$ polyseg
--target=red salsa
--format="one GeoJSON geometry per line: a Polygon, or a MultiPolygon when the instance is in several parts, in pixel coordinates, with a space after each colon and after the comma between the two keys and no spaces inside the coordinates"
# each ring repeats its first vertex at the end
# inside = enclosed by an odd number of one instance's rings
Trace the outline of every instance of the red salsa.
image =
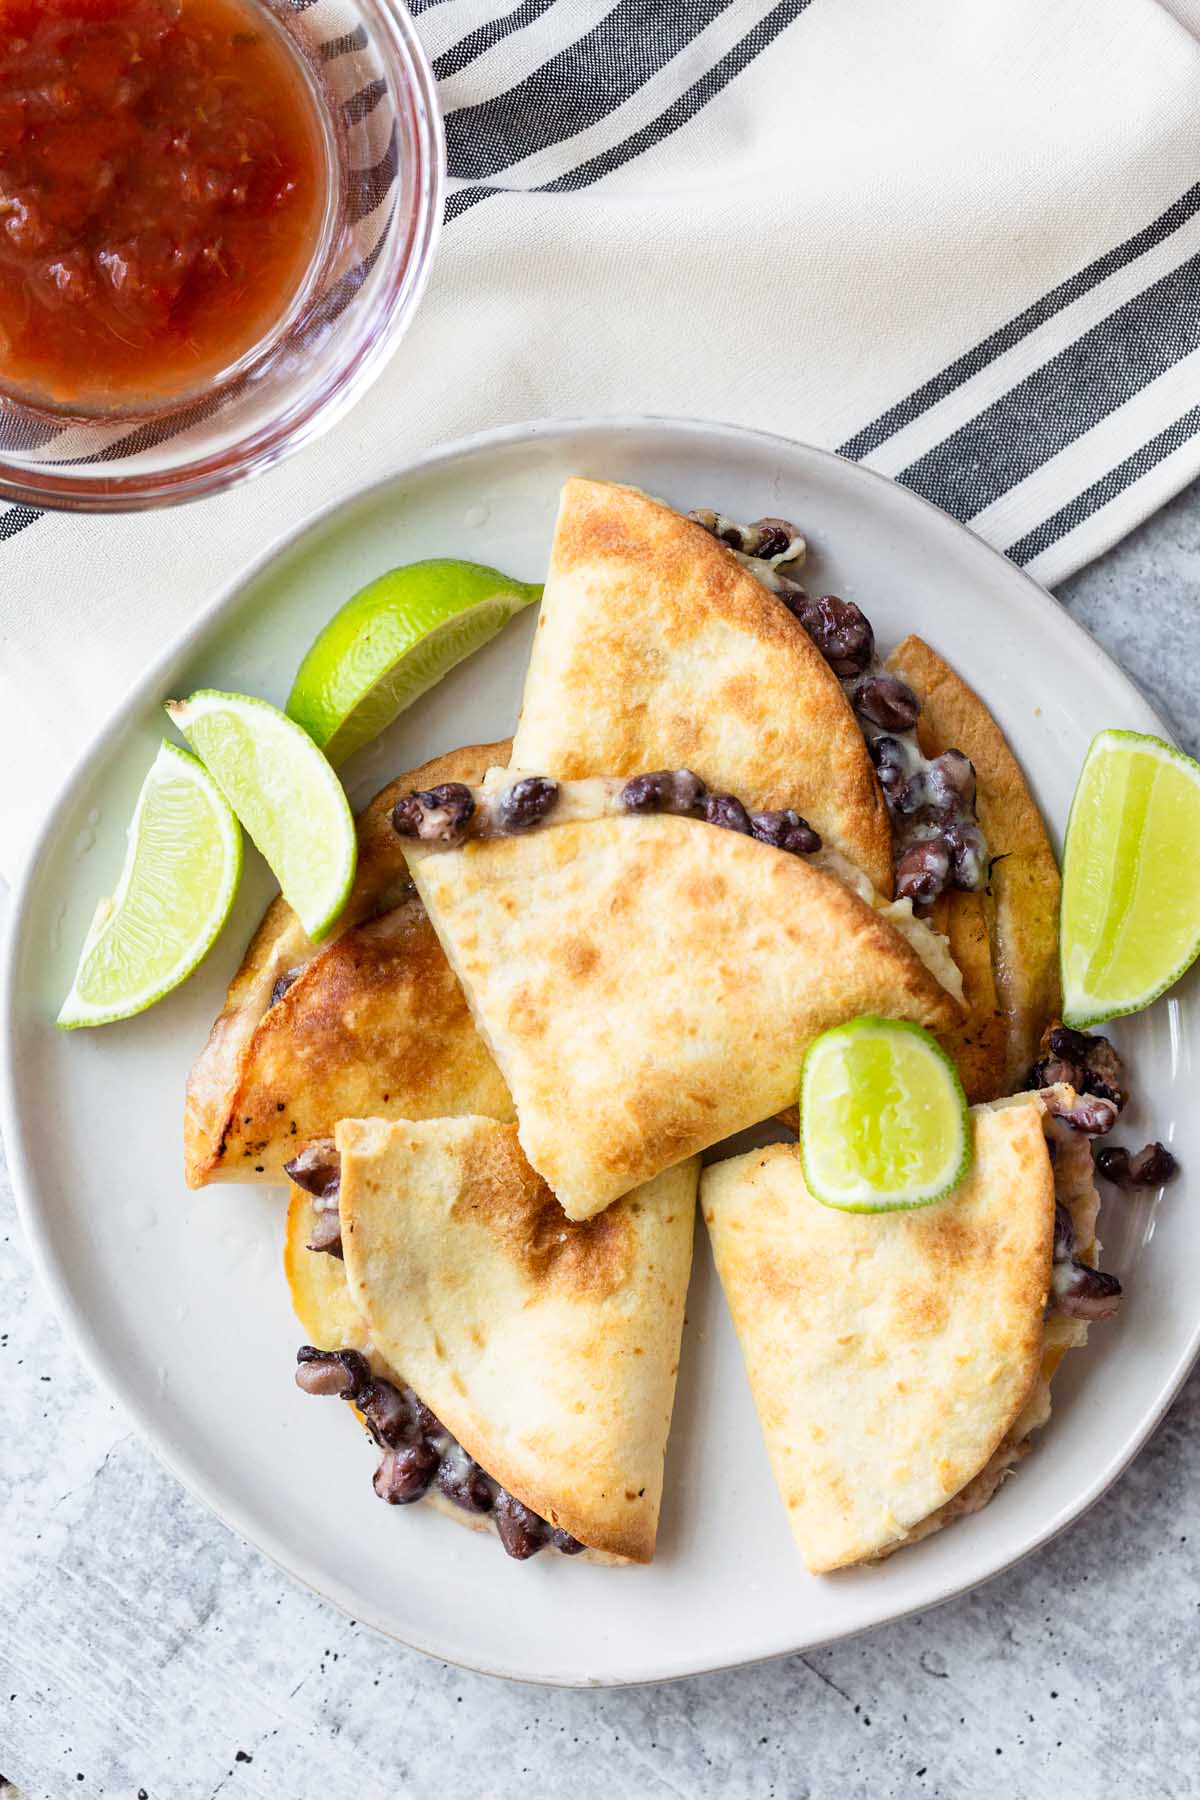
{"type": "Polygon", "coordinates": [[[0,0],[0,390],[81,412],[129,409],[170,400],[203,386],[269,335],[287,313],[309,269],[321,230],[329,168],[320,116],[297,52],[264,9],[240,0],[0,0]]]}

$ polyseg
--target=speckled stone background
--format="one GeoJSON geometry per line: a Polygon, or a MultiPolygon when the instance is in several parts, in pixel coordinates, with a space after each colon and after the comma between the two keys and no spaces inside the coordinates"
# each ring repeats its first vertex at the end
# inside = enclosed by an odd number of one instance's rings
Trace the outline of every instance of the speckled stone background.
{"type": "MultiPolygon", "coordinates": [[[[823,1652],[665,1687],[609,1692],[550,1691],[500,1683],[423,1659],[345,1620],[241,1543],[178,1487],[78,1366],[32,1277],[0,1169],[0,1768],[28,1800],[106,1795],[146,1800],[393,1800],[624,1799],[857,1800],[1003,1793],[1024,1800],[1104,1795],[1175,1800],[1200,1789],[1200,1572],[1200,1373],[1194,1375],[1143,1456],[1087,1517],[1036,1556],[966,1599],[823,1652]]],[[[1063,592],[1062,600],[1114,653],[1174,721],[1185,747],[1200,752],[1200,487],[1181,497],[1063,592]]]]}

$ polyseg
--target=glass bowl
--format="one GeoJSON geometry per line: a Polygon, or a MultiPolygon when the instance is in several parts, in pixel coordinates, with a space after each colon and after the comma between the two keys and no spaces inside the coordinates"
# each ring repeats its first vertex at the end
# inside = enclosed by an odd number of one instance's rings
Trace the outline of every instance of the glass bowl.
{"type": "Polygon", "coordinates": [[[435,80],[408,12],[394,0],[246,0],[273,15],[305,59],[327,131],[332,179],[321,239],[301,293],[276,331],[199,393],[143,410],[85,417],[0,392],[0,499],[36,508],[118,512],[175,503],[220,491],[269,467],[331,426],[377,376],[402,337],[426,284],[441,224],[445,157],[435,80]]]}

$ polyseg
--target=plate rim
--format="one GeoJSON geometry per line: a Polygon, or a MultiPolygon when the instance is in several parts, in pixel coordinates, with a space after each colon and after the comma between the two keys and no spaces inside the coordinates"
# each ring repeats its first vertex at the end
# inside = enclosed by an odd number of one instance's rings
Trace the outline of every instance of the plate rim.
{"type": "Polygon", "coordinates": [[[73,1303],[66,1272],[41,1221],[43,1208],[33,1154],[27,1149],[15,1089],[17,966],[39,863],[91,761],[118,737],[130,718],[161,685],[167,667],[192,650],[241,593],[308,534],[318,532],[341,512],[370,502],[395,485],[472,455],[551,437],[608,436],[632,431],[672,438],[716,437],[732,445],[777,446],[863,479],[904,506],[921,507],[944,528],[969,538],[975,552],[1003,566],[1006,581],[1021,581],[1036,609],[1049,606],[1083,655],[1115,672],[1151,722],[1148,727],[1175,745],[1172,727],[1121,664],[1033,578],[953,516],[879,472],[787,435],[721,421],[654,414],[625,413],[528,420],[468,434],[398,463],[387,472],[336,497],[277,536],[224,583],[211,600],[161,650],[66,770],[15,874],[0,974],[0,1131],[4,1136],[17,1213],[30,1260],[69,1343],[98,1387],[116,1400],[153,1454],[190,1495],[285,1574],[337,1609],[409,1649],[475,1672],[528,1685],[589,1690],[651,1685],[752,1666],[819,1649],[942,1605],[1012,1569],[1086,1514],[1140,1453],[1177,1395],[1200,1353],[1200,1304],[1184,1347],[1158,1383],[1152,1401],[1125,1443],[1093,1475],[1082,1491],[985,1573],[973,1573],[910,1605],[883,1611],[873,1620],[748,1657],[593,1677],[530,1672],[451,1657],[437,1645],[406,1636],[341,1590],[341,1582],[309,1574],[276,1533],[249,1522],[245,1511],[214,1478],[160,1437],[157,1426],[103,1347],[90,1317],[73,1303]]]}

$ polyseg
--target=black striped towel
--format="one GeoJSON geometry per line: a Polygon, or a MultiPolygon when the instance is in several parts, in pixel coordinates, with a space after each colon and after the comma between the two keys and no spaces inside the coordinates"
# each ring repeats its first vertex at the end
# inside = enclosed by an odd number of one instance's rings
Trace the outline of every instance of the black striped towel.
{"type": "Polygon", "coordinates": [[[441,439],[530,416],[642,412],[720,417],[826,445],[894,477],[971,525],[1047,584],[1057,581],[1124,534],[1200,468],[1200,0],[518,0],[414,0],[419,29],[441,85],[449,149],[448,222],[430,291],[411,334],[375,389],[331,436],[246,490],[167,514],[91,520],[0,512],[0,854],[10,865],[61,771],[145,660],[265,543],[325,502],[441,439]]]}

